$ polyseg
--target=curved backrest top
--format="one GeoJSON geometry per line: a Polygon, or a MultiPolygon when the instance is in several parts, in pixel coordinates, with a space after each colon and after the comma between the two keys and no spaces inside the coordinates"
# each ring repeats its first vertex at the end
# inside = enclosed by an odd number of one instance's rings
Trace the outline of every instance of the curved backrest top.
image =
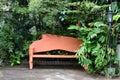
{"type": "Polygon", "coordinates": [[[42,52],[54,50],[63,50],[71,52],[76,52],[79,48],[80,50],[80,44],[84,43],[83,42],[83,41],[76,38],[66,36],[62,36],[51,34],[44,34],[43,33],[42,38],[43,39],[35,41],[30,45],[33,49],[34,47],[34,52],[42,52]]]}

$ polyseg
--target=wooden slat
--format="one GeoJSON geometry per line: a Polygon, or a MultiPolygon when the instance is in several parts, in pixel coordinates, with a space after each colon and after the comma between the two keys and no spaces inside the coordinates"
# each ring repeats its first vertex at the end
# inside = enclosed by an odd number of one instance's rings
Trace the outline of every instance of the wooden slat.
{"type": "Polygon", "coordinates": [[[74,55],[33,55],[34,58],[76,58],[76,56],[74,55]]]}

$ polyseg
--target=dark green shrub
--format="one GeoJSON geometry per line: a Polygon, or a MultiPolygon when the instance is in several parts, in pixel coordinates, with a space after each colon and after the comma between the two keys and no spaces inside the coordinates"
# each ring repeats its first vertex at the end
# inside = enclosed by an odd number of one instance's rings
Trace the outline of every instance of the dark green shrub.
{"type": "Polygon", "coordinates": [[[103,5],[101,6],[89,1],[85,1],[79,2],[80,1],[76,2],[72,2],[74,3],[68,2],[70,3],[66,3],[65,8],[66,9],[62,8],[65,10],[60,10],[60,13],[65,13],[61,15],[62,17],[63,23],[68,23],[67,27],[68,26],[70,25],[68,24],[75,24],[79,21],[80,21],[87,24],[89,22],[99,21],[102,20],[103,21],[104,20],[105,22],[105,19],[102,19],[105,17],[103,17],[106,13],[105,14],[106,10],[106,7],[107,9],[109,5],[103,5]]]}
{"type": "Polygon", "coordinates": [[[14,8],[13,6],[11,2],[12,1],[6,1],[6,0],[1,3],[2,10],[1,8],[0,23],[1,23],[0,26],[0,48],[1,54],[0,59],[5,62],[6,61],[8,61],[11,65],[12,67],[15,64],[20,64],[21,60],[21,58],[23,58],[27,56],[28,54],[28,47],[30,43],[33,39],[32,40],[32,36],[29,31],[29,29],[32,27],[28,27],[32,24],[29,24],[29,19],[26,17],[28,16],[27,13],[27,8],[25,7],[21,7],[19,6],[17,1],[15,2],[14,3],[14,8]],[[4,7],[5,9],[2,8],[4,7]]]}

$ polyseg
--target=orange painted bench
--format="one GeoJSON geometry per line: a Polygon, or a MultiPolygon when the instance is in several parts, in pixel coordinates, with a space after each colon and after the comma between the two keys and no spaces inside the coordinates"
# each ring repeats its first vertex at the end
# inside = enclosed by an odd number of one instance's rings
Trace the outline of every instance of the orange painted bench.
{"type": "Polygon", "coordinates": [[[54,55],[42,54],[41,55],[40,52],[44,52],[55,50],[62,50],[75,53],[80,47],[80,44],[84,43],[83,42],[83,41],[72,37],[64,36],[60,36],[52,34],[43,34],[41,39],[39,40],[34,41],[29,47],[29,68],[32,69],[33,69],[33,58],[76,58],[76,55],[75,54],[71,55],[58,55],[60,54],[56,55],[58,54],[54,55]],[[37,53],[39,52],[40,53],[39,54],[35,54],[37,53]]]}

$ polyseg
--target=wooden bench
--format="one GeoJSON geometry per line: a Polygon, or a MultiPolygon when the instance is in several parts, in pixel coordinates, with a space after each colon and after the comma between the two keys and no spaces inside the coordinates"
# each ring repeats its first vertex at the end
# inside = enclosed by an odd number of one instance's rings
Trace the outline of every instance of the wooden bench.
{"type": "Polygon", "coordinates": [[[33,58],[76,58],[76,55],[75,54],[71,55],[55,55],[41,54],[37,54],[35,53],[41,52],[45,52],[55,50],[62,50],[75,53],[80,47],[80,44],[84,43],[83,42],[83,41],[72,37],[62,36],[60,36],[52,34],[43,34],[41,40],[37,40],[32,43],[29,47],[29,68],[32,69],[33,67],[33,58]]]}

